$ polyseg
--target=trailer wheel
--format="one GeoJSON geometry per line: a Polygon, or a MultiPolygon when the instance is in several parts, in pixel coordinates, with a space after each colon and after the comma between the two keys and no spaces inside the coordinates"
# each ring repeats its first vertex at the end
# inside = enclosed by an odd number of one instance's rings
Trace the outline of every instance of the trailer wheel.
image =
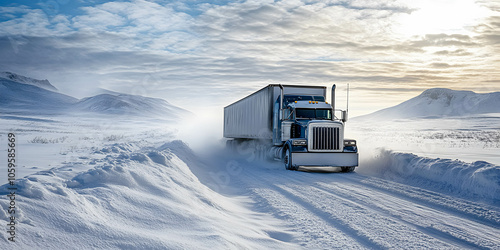
{"type": "Polygon", "coordinates": [[[285,166],[286,169],[289,170],[295,170],[293,166],[292,165],[292,157],[291,150],[287,147],[285,151],[285,153],[283,159],[285,166]]]}
{"type": "Polygon", "coordinates": [[[355,170],[355,167],[353,166],[349,167],[341,167],[341,171],[346,173],[351,172],[355,170]]]}

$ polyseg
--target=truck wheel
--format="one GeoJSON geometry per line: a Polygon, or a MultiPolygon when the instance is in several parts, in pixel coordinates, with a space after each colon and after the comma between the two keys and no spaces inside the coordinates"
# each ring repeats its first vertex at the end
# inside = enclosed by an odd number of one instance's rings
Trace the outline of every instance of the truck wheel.
{"type": "Polygon", "coordinates": [[[353,166],[349,167],[341,167],[341,171],[346,173],[351,172],[355,170],[355,167],[353,166]]]}
{"type": "Polygon", "coordinates": [[[283,158],[285,166],[286,169],[289,170],[295,170],[292,165],[292,157],[291,150],[288,148],[286,148],[285,154],[283,158]]]}

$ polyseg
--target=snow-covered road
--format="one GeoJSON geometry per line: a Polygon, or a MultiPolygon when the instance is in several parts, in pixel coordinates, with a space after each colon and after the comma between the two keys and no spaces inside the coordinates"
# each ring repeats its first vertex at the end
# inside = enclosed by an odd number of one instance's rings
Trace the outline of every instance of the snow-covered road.
{"type": "Polygon", "coordinates": [[[240,192],[248,192],[255,202],[256,209],[262,212],[272,213],[275,217],[286,222],[287,228],[294,236],[291,241],[305,248],[343,248],[357,249],[362,248],[487,248],[494,249],[500,247],[500,213],[497,207],[480,204],[448,196],[421,188],[415,187],[356,173],[341,173],[333,168],[327,170],[309,169],[305,171],[286,171],[280,164],[260,162],[249,163],[239,162],[242,168],[240,174],[231,176],[230,180],[225,183],[234,192],[235,187],[241,188],[240,192]]]}

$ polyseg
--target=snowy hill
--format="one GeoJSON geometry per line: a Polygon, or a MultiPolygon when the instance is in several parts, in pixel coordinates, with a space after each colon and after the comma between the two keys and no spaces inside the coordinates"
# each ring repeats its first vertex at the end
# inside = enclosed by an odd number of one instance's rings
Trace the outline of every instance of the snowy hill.
{"type": "MultiPolygon", "coordinates": [[[[129,143],[115,143],[90,153],[85,159],[67,163],[58,168],[43,170],[16,181],[16,195],[22,199],[22,209],[18,209],[16,214],[19,225],[15,248],[23,249],[88,248],[111,249],[116,248],[137,249],[206,249],[211,246],[217,249],[257,249],[263,247],[289,249],[294,246],[274,239],[268,235],[266,229],[272,231],[276,229],[264,224],[265,217],[259,216],[233,199],[222,196],[201,183],[185,163],[178,156],[171,152],[170,144],[163,145],[161,149],[140,149],[137,145],[129,143]]],[[[7,203],[5,198],[8,193],[1,191],[0,207],[5,208],[7,203]]],[[[0,212],[0,222],[5,225],[8,218],[6,212],[0,212]]],[[[7,234],[4,229],[0,234],[0,241],[7,239],[7,234]]],[[[4,184],[0,190],[7,190],[8,184],[4,184]]]]}
{"type": "Polygon", "coordinates": [[[9,72],[0,72],[0,80],[4,79],[9,80],[15,82],[31,85],[42,88],[52,91],[57,91],[57,87],[56,89],[48,80],[39,80],[9,72]]]}
{"type": "Polygon", "coordinates": [[[145,97],[136,95],[130,95],[117,93],[115,94],[102,94],[82,99],[74,106],[78,111],[95,112],[106,114],[113,114],[122,115],[126,114],[135,115],[155,115],[169,117],[182,115],[182,113],[187,113],[187,111],[172,105],[166,101],[162,99],[145,97]]]}
{"type": "Polygon", "coordinates": [[[2,72],[0,75],[0,110],[5,114],[21,114],[26,115],[76,113],[88,112],[109,115],[154,116],[167,119],[174,119],[190,113],[173,105],[162,99],[145,97],[136,95],[130,95],[109,91],[104,94],[100,94],[95,96],[84,98],[80,100],[57,92],[56,88],[50,84],[48,80],[38,80],[8,72],[2,72]]]}
{"type": "Polygon", "coordinates": [[[460,116],[490,113],[500,113],[500,92],[496,92],[483,94],[479,94],[471,91],[460,91],[442,88],[433,88],[425,91],[418,96],[393,107],[381,110],[368,115],[357,117],[364,119],[394,119],[420,117],[431,117],[460,116]]]}
{"type": "Polygon", "coordinates": [[[4,78],[0,78],[0,109],[2,113],[43,114],[51,113],[51,114],[64,112],[79,100],[69,96],[48,90],[34,85],[17,82],[4,78]]]}

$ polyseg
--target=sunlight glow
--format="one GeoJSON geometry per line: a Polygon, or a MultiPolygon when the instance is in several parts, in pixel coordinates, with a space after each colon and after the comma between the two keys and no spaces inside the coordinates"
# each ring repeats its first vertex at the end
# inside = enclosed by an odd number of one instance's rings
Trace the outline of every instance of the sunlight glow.
{"type": "Polygon", "coordinates": [[[416,9],[410,14],[405,14],[401,15],[397,22],[395,31],[405,36],[415,36],[429,34],[437,34],[441,33],[452,34],[467,34],[471,32],[471,28],[479,22],[483,18],[489,15],[490,11],[485,7],[480,5],[473,0],[421,0],[419,1],[410,1],[409,6],[416,9]]]}

